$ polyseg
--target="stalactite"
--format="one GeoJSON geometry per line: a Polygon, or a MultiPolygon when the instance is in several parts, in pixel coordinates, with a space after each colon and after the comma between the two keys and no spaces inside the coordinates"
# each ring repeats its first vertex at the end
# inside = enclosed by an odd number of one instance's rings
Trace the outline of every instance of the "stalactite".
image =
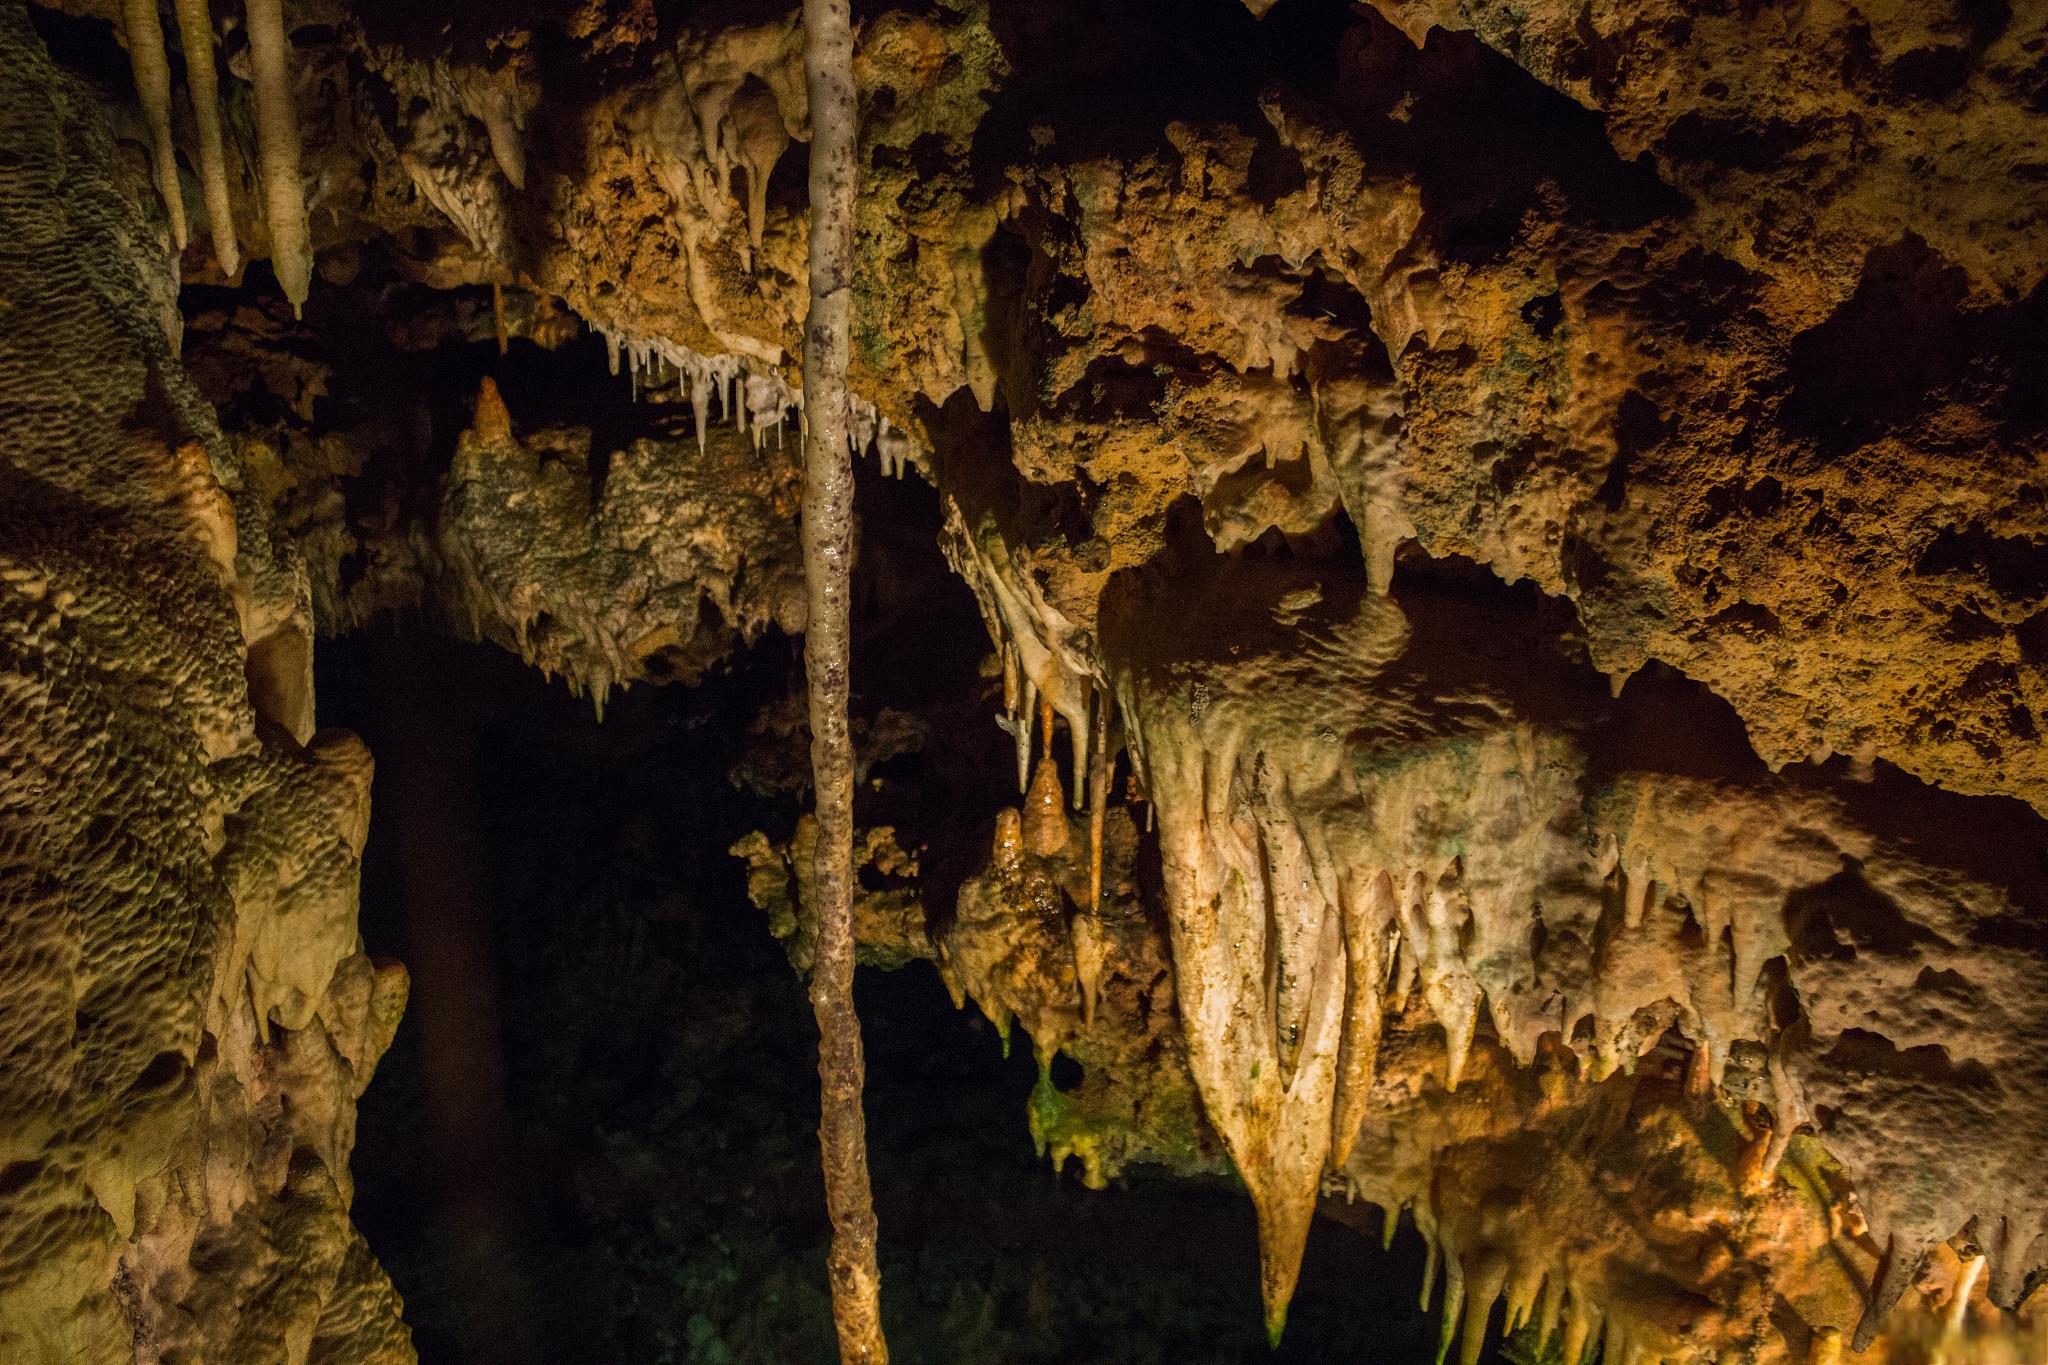
{"type": "Polygon", "coordinates": [[[1926,1246],[1894,1235],[1890,1242],[1882,1269],[1872,1286],[1865,1311],[1856,1327],[1851,1344],[1853,1351],[1862,1352],[1872,1344],[1881,1328],[1883,1321],[1917,1277],[1927,1252],[1926,1246]]]}
{"type": "Polygon", "coordinates": [[[1445,1281],[1445,1290],[1438,1344],[1435,1356],[1435,1365],[1444,1365],[1462,1318],[1466,1294],[1466,1284],[1464,1270],[1458,1255],[1447,1245],[1442,1252],[1442,1259],[1445,1281]]]}
{"type": "Polygon", "coordinates": [[[1075,811],[1082,809],[1087,783],[1089,744],[1093,726],[1087,720],[1094,691],[1085,680],[1081,685],[1082,697],[1080,708],[1083,719],[1082,723],[1070,724],[1069,734],[1072,757],[1072,798],[1075,811]]]}
{"type": "Polygon", "coordinates": [[[710,375],[704,367],[691,367],[682,371],[687,380],[687,395],[692,411],[694,432],[700,456],[706,453],[710,402],[713,386],[710,375]]]}
{"type": "Polygon", "coordinates": [[[1481,1255],[1468,1279],[1459,1361],[1461,1365],[1477,1365],[1486,1341],[1489,1321],[1494,1304],[1499,1301],[1506,1284],[1507,1266],[1505,1260],[1493,1255],[1481,1255]]]}
{"type": "Polygon", "coordinates": [[[1566,1290],[1566,1284],[1562,1271],[1554,1271],[1548,1275],[1543,1285],[1536,1323],[1537,1338],[1546,1343],[1552,1341],[1561,1324],[1566,1290]]]}
{"type": "Polygon", "coordinates": [[[743,268],[752,270],[754,255],[760,251],[764,240],[768,185],[773,169],[790,143],[775,96],[758,85],[736,97],[722,127],[722,144],[726,156],[745,170],[747,177],[747,239],[741,253],[743,268]]]}
{"type": "Polygon", "coordinates": [[[203,199],[207,210],[209,235],[220,272],[232,278],[240,268],[241,258],[228,183],[218,97],[218,79],[214,53],[214,36],[208,0],[177,0],[176,11],[185,58],[187,89],[195,118],[203,199]]]}
{"type": "Polygon", "coordinates": [[[122,0],[122,22],[138,99],[151,137],[153,176],[168,216],[173,242],[180,252],[187,244],[188,230],[171,127],[171,97],[170,74],[156,0],[122,0]]]}
{"type": "Polygon", "coordinates": [[[1545,1282],[1545,1274],[1540,1264],[1526,1267],[1519,1267],[1509,1280],[1507,1291],[1507,1310],[1503,1326],[1504,1332],[1511,1333],[1530,1320],[1545,1282]]]}
{"type": "Polygon", "coordinates": [[[260,176],[271,243],[272,265],[296,316],[300,314],[309,291],[312,259],[301,169],[301,149],[291,71],[289,44],[284,26],[281,0],[247,0],[247,28],[255,103],[260,176]]]}
{"type": "Polygon", "coordinates": [[[819,926],[811,995],[820,1033],[821,1145],[828,1209],[834,1230],[827,1263],[842,1365],[885,1365],[888,1353],[882,1332],[876,1222],[870,1192],[862,1101],[864,1059],[853,998],[854,952],[852,917],[853,754],[847,719],[853,498],[846,379],[850,346],[857,119],[848,0],[804,0],[805,62],[813,135],[810,163],[810,310],[805,331],[804,382],[808,424],[801,529],[809,611],[805,647],[818,834],[815,873],[819,926]]]}
{"type": "Polygon", "coordinates": [[[2025,1295],[2031,1269],[2043,1261],[2041,1219],[2037,1212],[2012,1209],[1995,1219],[1983,1220],[1991,1229],[1990,1244],[1985,1248],[1989,1256],[1987,1291],[1992,1303],[2009,1312],[2017,1310],[2025,1295]]]}
{"type": "Polygon", "coordinates": [[[1584,1359],[1586,1345],[1596,1324],[1578,1294],[1574,1292],[1565,1313],[1565,1326],[1561,1358],[1570,1365],[1579,1365],[1584,1359]]]}
{"type": "Polygon", "coordinates": [[[1036,721],[1038,691],[1035,681],[1027,672],[1023,677],[1017,728],[1013,732],[1015,738],[1019,793],[1028,792],[1033,728],[1036,721]]]}
{"type": "Polygon", "coordinates": [[[1348,884],[1340,890],[1341,925],[1347,960],[1347,999],[1340,1048],[1336,1094],[1332,1111],[1332,1165],[1341,1168],[1348,1160],[1365,1114],[1376,1065],[1383,1010],[1382,984],[1386,975],[1379,959],[1385,928],[1393,913],[1392,881],[1384,871],[1372,873],[1363,892],[1348,884]]]}
{"type": "Polygon", "coordinates": [[[494,332],[498,352],[502,357],[508,353],[509,343],[502,285],[496,281],[492,283],[492,297],[494,332]]]}
{"type": "Polygon", "coordinates": [[[1109,731],[1113,699],[1105,689],[1099,696],[1094,715],[1093,756],[1088,785],[1089,835],[1089,910],[1100,911],[1103,863],[1102,846],[1112,756],[1109,750],[1109,731]]]}

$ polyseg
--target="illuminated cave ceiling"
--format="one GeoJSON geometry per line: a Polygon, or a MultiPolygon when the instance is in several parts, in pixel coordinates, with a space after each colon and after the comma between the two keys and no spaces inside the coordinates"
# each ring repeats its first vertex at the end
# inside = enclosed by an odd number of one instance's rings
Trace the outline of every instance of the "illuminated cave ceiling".
{"type": "MultiPolygon", "coordinates": [[[[861,850],[898,888],[863,900],[861,932],[877,958],[934,957],[955,993],[1082,1062],[1086,1082],[1030,1115],[1038,1138],[1103,1181],[1131,1162],[1237,1167],[1259,1210],[1269,1321],[1279,1328],[1312,1213],[1370,1200],[1423,1230],[1470,1360],[1495,1299],[1624,1365],[1658,1362],[2045,1358],[2033,1277],[2048,1266],[2048,760],[2035,719],[2048,704],[2048,7],[1990,0],[1605,5],[1546,0],[1236,6],[912,2],[859,8],[863,134],[853,386],[870,457],[939,490],[944,550],[989,627],[991,706],[1016,736],[1020,789],[954,904],[919,899],[916,850],[871,826],[861,850]]],[[[310,642],[403,607],[507,646],[589,692],[700,676],[740,642],[802,627],[794,439],[805,242],[801,34],[774,4],[539,0],[504,6],[285,3],[289,89],[264,76],[262,1],[217,4],[218,155],[179,5],[157,17],[171,73],[165,119],[138,4],[0,5],[0,754],[0,1354],[11,1360],[409,1360],[394,1294],[346,1219],[354,1104],[403,1007],[404,972],[364,957],[352,923],[370,765],[352,738],[311,734],[310,642]],[[593,328],[660,431],[612,448],[595,407],[515,381],[593,328]],[[402,356],[509,344],[497,381],[425,396],[402,356]],[[313,278],[296,283],[292,177],[259,174],[258,142],[294,130],[313,278]],[[398,359],[384,375],[343,375],[335,338],[371,334],[398,359]],[[440,468],[423,455],[452,403],[465,430],[440,468]],[[178,254],[160,185],[175,181],[189,245],[178,254]]],[[[803,961],[802,828],[746,841],[755,897],[803,961]]]]}

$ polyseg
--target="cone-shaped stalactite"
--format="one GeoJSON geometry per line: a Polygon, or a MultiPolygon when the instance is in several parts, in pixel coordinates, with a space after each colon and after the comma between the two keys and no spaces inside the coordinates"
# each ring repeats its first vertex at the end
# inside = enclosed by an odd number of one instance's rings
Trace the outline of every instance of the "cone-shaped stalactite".
{"type": "Polygon", "coordinates": [[[279,0],[248,0],[246,13],[256,114],[260,176],[270,237],[273,268],[296,313],[302,308],[310,286],[311,252],[301,170],[301,149],[290,68],[290,52],[279,0]]]}
{"type": "Polygon", "coordinates": [[[876,1222],[869,1183],[862,1099],[864,1059],[853,999],[852,860],[853,756],[847,718],[849,674],[849,581],[853,504],[847,373],[851,321],[856,115],[848,0],[804,0],[805,57],[813,136],[810,164],[810,307],[804,349],[806,429],[802,532],[808,611],[805,647],[818,834],[815,868],[819,928],[811,995],[820,1033],[821,1145],[827,1200],[833,1231],[828,1266],[841,1358],[845,1365],[881,1365],[888,1359],[880,1321],[876,1222]]]}
{"type": "Polygon", "coordinates": [[[214,36],[208,0],[177,0],[176,13],[185,57],[187,89],[195,118],[203,199],[207,211],[209,235],[221,273],[232,277],[239,269],[241,258],[228,187],[223,136],[218,103],[218,80],[213,51],[214,36]]]}
{"type": "Polygon", "coordinates": [[[181,252],[187,242],[188,230],[171,129],[171,85],[163,35],[155,0],[122,0],[122,23],[139,103],[150,134],[154,182],[164,203],[175,245],[181,252]]]}

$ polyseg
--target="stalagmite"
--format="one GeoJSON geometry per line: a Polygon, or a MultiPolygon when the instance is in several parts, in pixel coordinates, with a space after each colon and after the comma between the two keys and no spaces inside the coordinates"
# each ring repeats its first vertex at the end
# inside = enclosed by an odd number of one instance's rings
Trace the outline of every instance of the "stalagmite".
{"type": "Polygon", "coordinates": [[[1041,747],[1035,774],[1028,788],[1024,811],[1026,843],[1033,853],[1043,857],[1057,856],[1066,850],[1069,834],[1065,812],[1065,797],[1052,753],[1054,711],[1048,696],[1039,702],[1041,747]]]}
{"type": "Polygon", "coordinates": [[[473,410],[471,427],[481,445],[488,447],[499,447],[510,441],[514,435],[511,420],[500,391],[492,378],[487,375],[481,380],[473,410]]]}
{"type": "Polygon", "coordinates": [[[1703,1044],[1694,1049],[1688,1060],[1685,1082],[1686,1095],[1696,1099],[1710,1099],[1715,1093],[1713,1050],[1710,1044],[1703,1044]]]}
{"type": "Polygon", "coordinates": [[[214,36],[208,0],[177,0],[176,11],[185,58],[187,91],[195,116],[203,200],[208,214],[208,227],[219,270],[228,277],[237,274],[241,259],[229,191],[218,99],[218,79],[214,56],[214,36]]]}
{"type": "Polygon", "coordinates": [[[1752,1195],[1769,1188],[1776,1169],[1772,1156],[1777,1146],[1778,1132],[1784,1126],[1766,1112],[1757,1112],[1757,1128],[1739,1151],[1736,1174],[1739,1187],[1752,1195]]]}
{"type": "Polygon", "coordinates": [[[1785,1069],[1782,1038],[1773,1038],[1767,1072],[1771,1087],[1773,1109],[1771,1135],[1756,1176],[1755,1192],[1760,1192],[1774,1181],[1789,1149],[1792,1137],[1802,1120],[1798,1107],[1798,1094],[1785,1069]]]}
{"type": "Polygon", "coordinates": [[[273,268],[296,315],[300,314],[309,290],[312,260],[301,170],[301,148],[290,65],[289,46],[282,15],[282,0],[248,0],[246,13],[258,140],[259,177],[262,181],[273,268]]]}
{"type": "Polygon", "coordinates": [[[847,443],[848,401],[846,382],[851,326],[857,116],[848,0],[804,0],[805,64],[813,133],[809,170],[810,230],[809,257],[810,309],[805,330],[804,385],[808,426],[801,525],[808,607],[805,647],[818,836],[814,869],[819,925],[811,994],[820,1034],[821,1150],[832,1236],[827,1265],[842,1365],[886,1365],[880,1310],[876,1223],[869,1184],[862,1100],[864,1057],[853,999],[854,951],[852,919],[853,753],[848,725],[850,572],[854,485],[847,443]]]}
{"type": "Polygon", "coordinates": [[[188,230],[171,127],[171,97],[170,76],[156,0],[122,0],[122,19],[136,91],[151,136],[153,176],[167,213],[175,247],[181,252],[187,244],[188,230]]]}
{"type": "Polygon", "coordinates": [[[1007,871],[1015,870],[1022,862],[1023,840],[1021,811],[1014,807],[1006,807],[997,813],[993,838],[993,858],[996,868],[1007,871]]]}

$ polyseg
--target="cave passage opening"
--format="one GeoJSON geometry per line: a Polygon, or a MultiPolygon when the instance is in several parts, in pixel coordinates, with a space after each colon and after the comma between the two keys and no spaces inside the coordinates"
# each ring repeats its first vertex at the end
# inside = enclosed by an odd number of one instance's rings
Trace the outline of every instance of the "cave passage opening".
{"type": "MultiPolygon", "coordinates": [[[[317,650],[319,720],[361,732],[380,758],[363,886],[362,929],[370,952],[405,959],[415,980],[406,1022],[360,1108],[356,1217],[402,1293],[423,1362],[830,1361],[835,1355],[823,1270],[827,1230],[815,1153],[814,1042],[801,982],[746,895],[746,866],[726,850],[751,830],[793,822],[801,803],[773,785],[804,739],[775,732],[802,680],[795,645],[774,633],[695,684],[631,688],[597,719],[590,704],[497,648],[445,639],[416,618],[386,618],[317,650]]],[[[1306,1362],[1430,1359],[1437,1325],[1414,1306],[1424,1248],[1408,1228],[1384,1254],[1372,1224],[1321,1221],[1282,1348],[1270,1352],[1259,1323],[1253,1210],[1235,1181],[1179,1179],[1140,1168],[1099,1192],[1034,1153],[1025,1113],[1039,1075],[1026,1038],[1007,1048],[981,1013],[955,1010],[930,963],[859,972],[889,1336],[900,1359],[913,1362],[1306,1362]]],[[[863,784],[862,823],[886,813],[908,828],[986,827],[1012,793],[1010,739],[989,721],[980,621],[936,551],[936,498],[920,482],[883,480],[869,463],[859,471],[863,538],[856,598],[856,720],[868,730],[895,708],[923,708],[936,733],[881,765],[895,781],[863,784]]],[[[1079,1069],[1061,1056],[1052,1083],[1079,1069]]]]}

